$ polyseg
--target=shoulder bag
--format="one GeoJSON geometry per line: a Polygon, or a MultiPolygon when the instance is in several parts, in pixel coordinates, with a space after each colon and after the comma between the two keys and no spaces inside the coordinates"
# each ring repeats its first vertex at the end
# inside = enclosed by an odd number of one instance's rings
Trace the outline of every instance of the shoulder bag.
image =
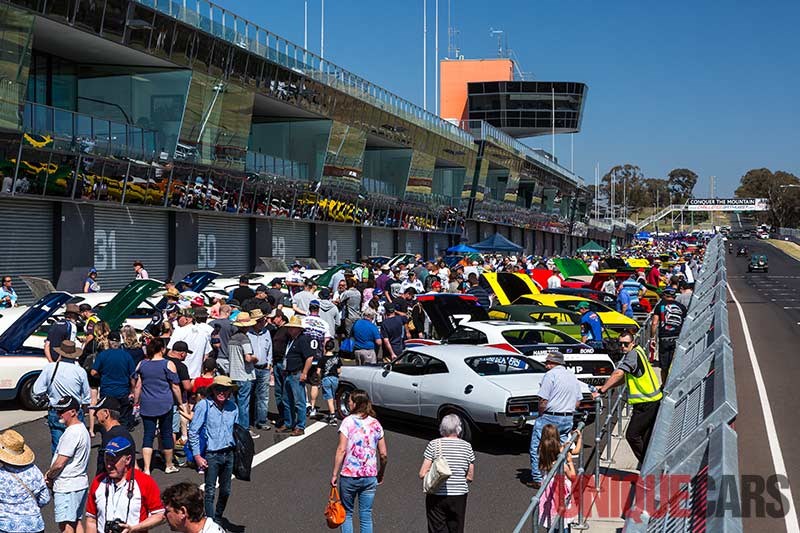
{"type": "Polygon", "coordinates": [[[53,373],[50,379],[50,382],[46,388],[45,392],[38,394],[34,397],[34,402],[39,405],[47,404],[49,408],[49,393],[56,376],[60,362],[60,358],[56,362],[56,364],[53,373]]]}
{"type": "Polygon", "coordinates": [[[423,480],[423,491],[427,494],[434,494],[440,485],[452,475],[452,472],[447,461],[442,454],[441,445],[441,439],[437,439],[437,454],[429,470],[426,474],[423,480]]]}
{"type": "Polygon", "coordinates": [[[340,527],[344,523],[346,516],[346,512],[340,500],[337,487],[332,486],[331,489],[328,502],[325,508],[324,514],[327,524],[330,529],[335,529],[340,527]]]}

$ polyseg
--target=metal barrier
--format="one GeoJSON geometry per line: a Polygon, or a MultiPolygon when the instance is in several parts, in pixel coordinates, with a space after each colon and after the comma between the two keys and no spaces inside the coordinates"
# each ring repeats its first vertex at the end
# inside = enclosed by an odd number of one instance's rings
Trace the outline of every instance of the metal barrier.
{"type": "Polygon", "coordinates": [[[627,515],[625,532],[738,532],[742,530],[741,518],[720,511],[716,503],[721,496],[739,495],[737,435],[731,425],[737,414],[734,368],[727,312],[725,249],[721,238],[717,236],[708,243],[702,269],[698,274],[689,312],[678,340],[674,358],[655,425],[637,484],[635,500],[627,515]],[[736,487],[730,487],[730,480],[734,480],[736,487]]]}

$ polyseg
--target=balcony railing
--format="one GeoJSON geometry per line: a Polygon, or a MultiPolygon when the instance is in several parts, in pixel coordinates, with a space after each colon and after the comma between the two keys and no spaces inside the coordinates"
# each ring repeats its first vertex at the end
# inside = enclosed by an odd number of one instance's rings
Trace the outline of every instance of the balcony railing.
{"type": "Polygon", "coordinates": [[[140,4],[150,7],[276,63],[284,66],[377,107],[391,112],[412,123],[430,130],[461,144],[472,147],[474,140],[472,136],[455,125],[392,93],[293,43],[206,0],[184,0],[177,2],[166,0],[135,0],[140,4]]]}
{"type": "Polygon", "coordinates": [[[536,163],[576,186],[581,187],[585,185],[584,179],[538,153],[526,145],[501,130],[482,120],[467,120],[461,122],[461,127],[469,132],[479,140],[489,141],[498,146],[536,163]]]}
{"type": "Polygon", "coordinates": [[[127,157],[146,160],[156,158],[156,132],[142,129],[133,125],[115,122],[80,113],[26,101],[23,113],[23,130],[27,133],[46,137],[40,141],[47,145],[52,143],[54,148],[68,151],[88,153],[101,156],[127,157]]]}

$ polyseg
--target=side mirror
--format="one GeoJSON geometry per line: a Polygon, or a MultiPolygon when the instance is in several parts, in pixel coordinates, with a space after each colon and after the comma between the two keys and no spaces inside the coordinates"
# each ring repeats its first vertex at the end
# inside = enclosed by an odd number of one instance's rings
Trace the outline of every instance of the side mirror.
{"type": "Polygon", "coordinates": [[[391,364],[389,363],[387,363],[383,365],[383,368],[385,372],[390,372],[391,370],[391,364]]]}

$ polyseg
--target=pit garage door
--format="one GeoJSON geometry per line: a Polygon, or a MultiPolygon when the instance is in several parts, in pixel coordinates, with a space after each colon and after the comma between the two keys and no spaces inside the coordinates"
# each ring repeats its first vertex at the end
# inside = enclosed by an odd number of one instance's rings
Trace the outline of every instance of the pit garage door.
{"type": "Polygon", "coordinates": [[[308,223],[296,221],[275,219],[273,222],[272,255],[283,259],[290,262],[298,257],[311,257],[312,253],[311,248],[311,227],[308,223]]]}
{"type": "Polygon", "coordinates": [[[423,242],[422,233],[418,232],[408,231],[406,235],[405,253],[410,253],[414,254],[418,253],[422,254],[424,253],[423,246],[423,242]]]}
{"type": "Polygon", "coordinates": [[[371,235],[370,250],[368,255],[377,256],[386,256],[391,257],[394,253],[394,235],[392,230],[372,228],[369,229],[371,235]]]}
{"type": "Polygon", "coordinates": [[[468,221],[466,224],[466,234],[465,236],[467,241],[472,243],[477,242],[481,240],[478,234],[478,222],[468,221]]]}
{"type": "Polygon", "coordinates": [[[251,270],[250,259],[250,233],[249,218],[218,215],[198,215],[198,240],[197,263],[199,269],[207,269],[219,272],[224,276],[237,276],[247,273],[251,270]]]}
{"type": "MultiPolygon", "coordinates": [[[[18,294],[18,304],[31,304],[33,298],[27,286],[18,278],[19,274],[45,278],[56,284],[58,280],[54,280],[53,263],[53,203],[42,201],[10,200],[0,200],[0,209],[4,215],[0,219],[0,228],[3,252],[0,253],[0,275],[12,277],[12,286],[18,294]]],[[[67,290],[79,292],[81,288],[68,286],[67,290]]]]}
{"type": "Polygon", "coordinates": [[[447,234],[431,233],[429,236],[429,241],[431,244],[432,254],[433,258],[445,255],[448,247],[449,239],[447,234]]]}
{"type": "Polygon", "coordinates": [[[523,232],[522,228],[512,227],[511,239],[514,243],[524,247],[523,236],[523,232]]]}
{"type": "MultiPolygon", "coordinates": [[[[328,228],[328,253],[327,262],[329,267],[348,260],[356,260],[356,232],[354,226],[344,225],[330,225],[328,228]]],[[[317,262],[322,262],[319,257],[317,262]]]]}
{"type": "Polygon", "coordinates": [[[135,279],[133,263],[136,259],[142,262],[150,277],[162,281],[168,278],[168,214],[159,210],[133,209],[122,207],[110,207],[96,206],[95,211],[94,250],[94,265],[98,272],[98,281],[103,291],[120,289],[135,279]]]}
{"type": "Polygon", "coordinates": [[[534,244],[535,230],[527,229],[524,232],[524,237],[525,241],[524,244],[525,254],[533,254],[535,249],[534,248],[534,244]]]}

